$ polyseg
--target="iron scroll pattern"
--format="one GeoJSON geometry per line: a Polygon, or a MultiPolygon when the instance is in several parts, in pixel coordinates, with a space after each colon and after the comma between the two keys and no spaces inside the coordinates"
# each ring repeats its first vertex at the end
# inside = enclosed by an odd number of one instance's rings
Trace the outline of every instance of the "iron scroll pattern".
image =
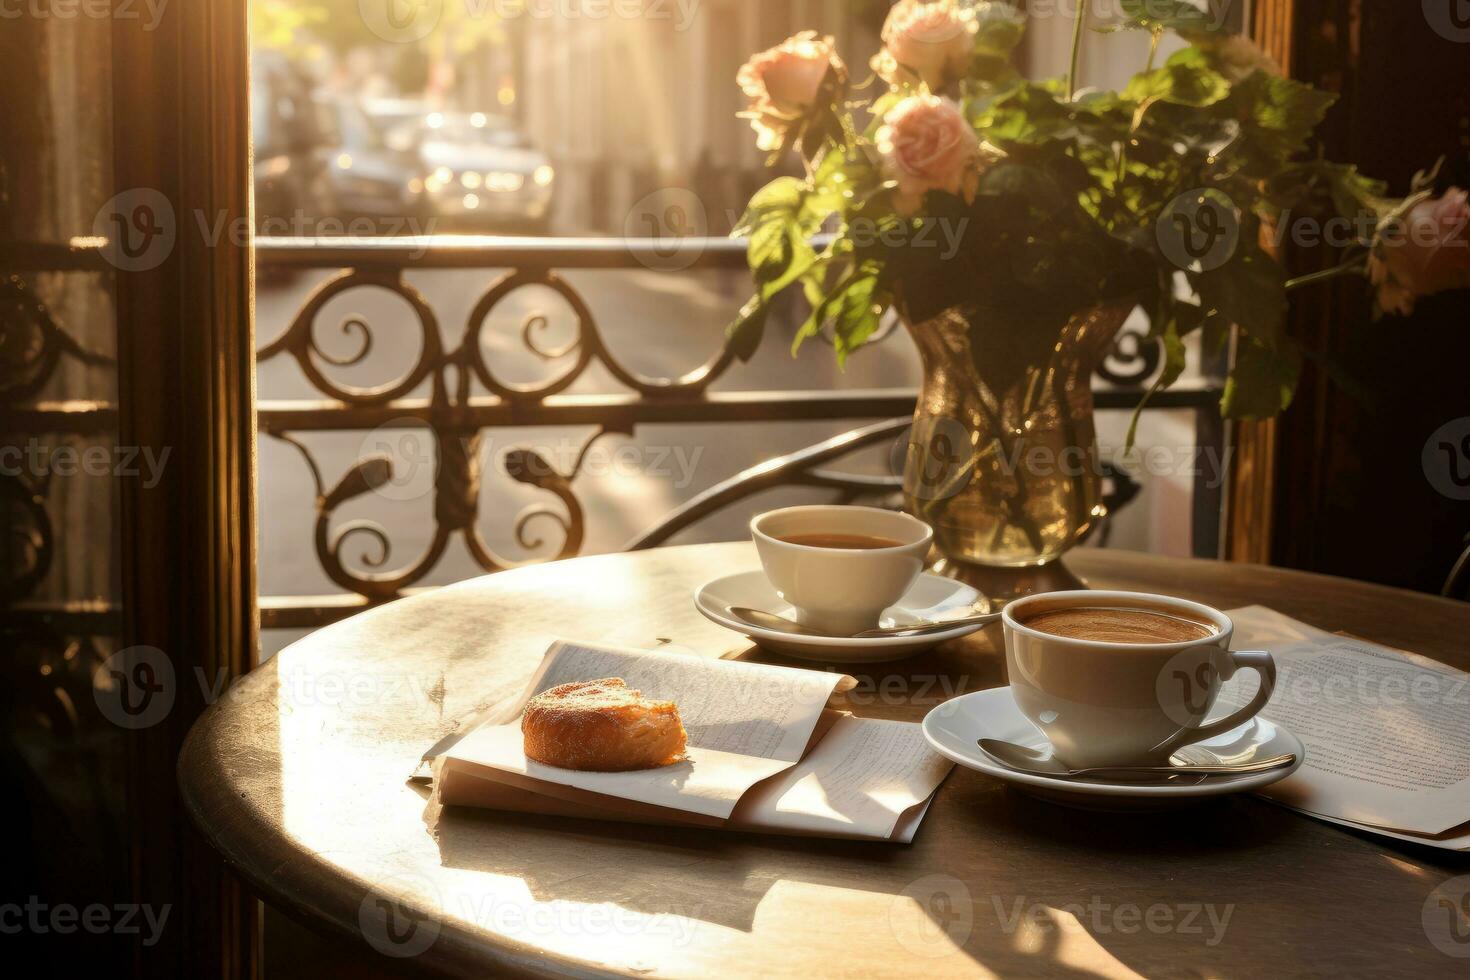
{"type": "MultiPolygon", "coordinates": [[[[502,275],[478,298],[454,344],[445,344],[435,310],[399,267],[359,265],[331,275],[311,292],[284,332],[258,351],[258,363],[289,357],[327,402],[312,405],[310,428],[334,431],[383,429],[427,435],[415,448],[433,465],[432,534],[423,552],[395,566],[391,532],[378,521],[337,517],[348,502],[395,484],[400,453],[365,452],[329,487],[316,456],[300,437],[301,412],[282,418],[262,411],[260,433],[292,446],[302,456],[315,487],[314,549],[328,579],[369,606],[397,598],[424,580],[458,537],[479,567],[488,572],[579,554],[586,536],[586,511],[573,486],[594,444],[611,433],[633,435],[639,421],[624,414],[589,422],[590,433],[571,465],[561,471],[536,448],[524,446],[501,450],[497,470],[548,498],[515,513],[511,530],[518,546],[528,554],[514,557],[493,550],[482,532],[480,498],[486,474],[483,408],[486,398],[517,426],[565,424],[545,408],[596,364],[636,398],[637,406],[699,403],[738,359],[728,340],[692,371],[673,377],[652,377],[628,367],[611,349],[593,313],[579,292],[551,268],[516,268],[502,275]],[[326,308],[334,300],[369,287],[387,290],[407,303],[419,341],[418,356],[393,379],[368,388],[332,379],[333,371],[362,365],[374,348],[374,328],[362,315],[350,314],[336,323],[337,334],[355,342],[347,354],[328,353],[319,343],[326,308]],[[518,333],[521,349],[555,370],[537,383],[515,383],[503,377],[485,355],[484,333],[494,314],[513,295],[531,287],[547,289],[570,311],[571,339],[553,344],[553,318],[538,305],[521,314],[518,333]],[[427,383],[428,401],[407,399],[427,383]],[[557,537],[548,546],[539,529],[550,528],[557,537]],[[350,548],[357,541],[365,546],[354,556],[350,548]]],[[[720,506],[768,488],[770,470],[788,475],[788,484],[824,487],[845,500],[867,497],[895,499],[899,478],[844,473],[828,468],[825,456],[808,471],[799,462],[772,461],[765,478],[722,491],[720,506]]],[[[1136,384],[1154,373],[1159,359],[1155,343],[1124,328],[1101,375],[1114,384],[1136,384]]],[[[712,507],[683,508],[656,528],[660,540],[705,517],[712,507]]]]}
{"type": "MultiPolygon", "coordinates": [[[[5,725],[9,731],[33,726],[54,735],[72,737],[99,720],[90,710],[95,675],[118,628],[115,612],[106,602],[70,602],[41,598],[59,552],[56,526],[51,515],[54,471],[28,472],[23,466],[0,470],[0,552],[5,560],[0,565],[0,642],[10,653],[0,671],[0,680],[11,693],[5,725]]],[[[7,420],[23,414],[22,431],[0,431],[0,444],[24,435],[36,438],[57,433],[82,434],[106,431],[108,412],[90,400],[38,402],[65,361],[96,368],[112,365],[114,359],[91,349],[67,332],[21,274],[0,274],[0,416],[7,420]]]]}
{"type": "MultiPolygon", "coordinates": [[[[0,371],[0,410],[15,411],[31,405],[47,386],[66,357],[84,365],[99,366],[111,364],[113,359],[88,349],[58,324],[51,311],[20,275],[11,274],[0,278],[0,371]]],[[[4,513],[5,567],[0,576],[0,607],[7,608],[33,595],[45,577],[55,557],[55,537],[47,505],[51,480],[50,473],[28,473],[18,470],[0,472],[0,512],[4,513]]],[[[48,412],[35,412],[43,428],[48,412]]],[[[63,411],[76,406],[62,405],[63,411]]]]}

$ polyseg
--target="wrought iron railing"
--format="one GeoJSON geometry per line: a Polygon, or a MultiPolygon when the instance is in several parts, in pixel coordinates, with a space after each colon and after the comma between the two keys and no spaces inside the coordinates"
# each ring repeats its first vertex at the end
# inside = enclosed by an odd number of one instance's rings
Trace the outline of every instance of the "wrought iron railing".
{"type": "MultiPolygon", "coordinates": [[[[561,541],[550,558],[577,554],[585,541],[587,517],[575,485],[588,449],[607,433],[635,434],[643,426],[661,423],[712,425],[849,420],[867,425],[800,453],[765,463],[700,494],[628,545],[648,547],[750,494],[786,484],[828,488],[843,499],[896,491],[898,477],[840,472],[831,464],[850,451],[900,434],[917,394],[909,388],[822,391],[712,390],[714,382],[740,366],[728,344],[719,345],[700,366],[676,377],[651,377],[629,367],[609,345],[596,313],[560,273],[570,270],[643,270],[660,268],[668,257],[657,241],[593,239],[264,239],[257,241],[257,263],[263,274],[295,269],[328,272],[286,325],[258,323],[260,364],[288,358],[299,366],[318,398],[258,402],[259,433],[297,448],[310,471],[316,489],[314,548],[324,573],[343,591],[328,596],[262,595],[263,628],[314,627],[419,588],[456,537],[480,567],[491,572],[523,561],[495,552],[479,529],[482,439],[496,428],[587,426],[593,431],[570,469],[558,470],[533,447],[508,449],[503,456],[505,473],[548,496],[513,519],[516,539],[530,548],[527,529],[534,520],[551,521],[560,528],[561,541]],[[384,427],[419,428],[429,435],[435,462],[434,488],[423,517],[434,529],[428,549],[404,565],[390,570],[391,532],[368,521],[339,519],[342,506],[392,479],[392,460],[371,453],[340,473],[325,473],[301,435],[316,432],[370,431],[384,427]],[[317,340],[324,309],[335,299],[367,287],[386,289],[406,302],[417,319],[418,357],[389,383],[361,388],[332,378],[333,371],[361,363],[373,348],[374,326],[357,316],[336,324],[358,344],[347,356],[323,351],[317,340]],[[532,285],[552,290],[571,310],[575,323],[570,341],[548,347],[545,316],[532,312],[521,320],[521,342],[529,355],[565,366],[538,384],[511,383],[486,357],[479,337],[492,313],[512,294],[532,285]],[[496,274],[460,330],[445,334],[430,300],[404,276],[424,269],[476,269],[496,274]],[[594,363],[605,369],[623,390],[598,395],[567,392],[594,363]],[[364,536],[377,542],[379,554],[362,569],[343,562],[343,545],[364,536]]],[[[115,407],[105,403],[35,403],[24,397],[40,388],[33,375],[22,385],[4,388],[7,411],[23,431],[66,434],[104,431],[115,421],[115,407]]],[[[1139,334],[1124,332],[1104,368],[1096,400],[1099,409],[1129,409],[1140,403],[1142,384],[1158,366],[1157,349],[1139,334]]],[[[1221,449],[1225,434],[1217,413],[1218,384],[1208,380],[1174,387],[1150,400],[1149,408],[1194,410],[1197,445],[1221,449]]],[[[5,271],[108,271],[95,247],[5,250],[5,271]]],[[[743,243],[717,239],[681,243],[682,269],[744,269],[743,243]]],[[[1217,548],[1221,489],[1196,482],[1193,517],[1195,550],[1212,556],[1217,548]]],[[[40,329],[46,356],[32,369],[44,379],[59,356],[86,357],[68,346],[65,329],[45,319],[40,329]]],[[[6,281],[6,319],[37,316],[22,275],[6,281]]],[[[44,503],[34,488],[24,488],[28,513],[44,503]]]]}
{"type": "MultiPolygon", "coordinates": [[[[577,554],[586,538],[586,513],[574,485],[589,447],[607,433],[635,434],[641,426],[671,422],[709,425],[827,420],[885,420],[796,455],[768,462],[706,491],[628,544],[648,547],[741,498],[782,484],[828,487],[844,499],[897,490],[897,478],[832,471],[833,458],[900,433],[913,409],[916,391],[906,388],[846,391],[714,391],[712,384],[739,364],[728,343],[718,346],[699,367],[676,377],[650,377],[627,366],[609,344],[593,310],[561,273],[568,270],[658,269],[668,257],[655,240],[541,240],[481,238],[426,241],[263,240],[257,244],[261,268],[337,270],[308,297],[288,327],[259,352],[260,362],[291,357],[323,398],[312,402],[260,402],[260,434],[296,446],[310,468],[318,494],[313,545],[325,574],[345,592],[330,597],[262,596],[264,627],[310,627],[419,587],[457,536],[480,567],[490,572],[519,563],[492,550],[478,527],[482,438],[489,429],[588,425],[593,431],[569,470],[559,471],[532,447],[505,450],[505,473],[548,494],[548,503],[523,510],[515,519],[516,538],[525,546],[527,525],[539,517],[559,524],[562,539],[552,558],[577,554]],[[391,460],[370,455],[330,482],[299,435],[309,431],[370,430],[385,426],[419,426],[430,436],[436,467],[432,501],[423,519],[433,522],[433,538],[424,553],[397,569],[383,570],[391,550],[390,531],[367,521],[337,521],[340,507],[391,478],[391,460]],[[417,317],[421,340],[417,360],[391,382],[368,389],[333,382],[328,371],[359,363],[372,348],[372,326],[356,317],[337,324],[340,331],[357,335],[358,349],[346,357],[326,354],[316,343],[322,311],[331,300],[364,286],[387,289],[406,301],[417,317]],[[575,321],[572,339],[554,347],[544,346],[545,315],[531,311],[521,322],[521,343],[536,358],[568,365],[537,384],[514,384],[502,378],[484,356],[481,334],[493,312],[514,293],[530,285],[551,289],[571,310],[575,321]],[[403,276],[414,269],[500,269],[452,341],[445,343],[431,302],[403,276]],[[593,364],[600,364],[624,390],[605,394],[565,393],[593,364]],[[344,545],[359,535],[376,540],[375,568],[349,568],[343,560],[344,545]],[[410,395],[428,383],[429,395],[410,395]]],[[[1099,408],[1132,408],[1142,396],[1140,385],[1157,367],[1157,349],[1134,333],[1120,338],[1114,357],[1100,372],[1109,385],[1096,394],[1099,408]]],[[[1153,400],[1152,406],[1196,409],[1202,441],[1220,440],[1214,385],[1181,386],[1153,400]]],[[[681,243],[681,268],[744,269],[743,242],[713,239],[681,243]]],[[[1202,488],[1196,511],[1196,537],[1213,543],[1220,500],[1202,488]]]]}

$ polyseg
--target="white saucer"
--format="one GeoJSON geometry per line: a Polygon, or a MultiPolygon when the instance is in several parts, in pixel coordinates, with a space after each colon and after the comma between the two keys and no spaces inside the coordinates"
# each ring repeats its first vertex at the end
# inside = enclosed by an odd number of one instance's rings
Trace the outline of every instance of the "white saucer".
{"type": "MultiPolygon", "coordinates": [[[[796,658],[825,663],[859,663],[887,661],[907,657],[938,644],[983,629],[983,625],[971,624],[921,636],[861,638],[817,636],[803,636],[757,627],[736,618],[726,611],[731,606],[742,606],[790,617],[794,608],[778,596],[762,570],[755,570],[717,578],[701,586],[693,596],[697,608],[706,618],[749,637],[765,648],[796,658]]],[[[878,624],[884,627],[934,619],[944,614],[972,608],[982,598],[976,590],[952,579],[924,572],[894,606],[885,609],[878,624]]]]}
{"type": "Polygon", "coordinates": [[[1288,752],[1297,755],[1294,765],[1260,773],[1167,784],[1142,784],[1134,782],[1072,781],[1015,772],[991,760],[977,745],[978,738],[1000,739],[1049,752],[1050,744],[1042,732],[1021,714],[1008,686],[973,692],[944,702],[929,712],[921,725],[927,741],[936,751],[962,765],[1006,781],[1031,794],[1065,804],[1098,809],[1143,809],[1193,801],[1199,798],[1255,790],[1291,775],[1305,760],[1305,747],[1292,733],[1260,716],[1229,732],[1198,743],[1184,750],[1191,758],[1213,756],[1226,763],[1242,763],[1288,752]]]}

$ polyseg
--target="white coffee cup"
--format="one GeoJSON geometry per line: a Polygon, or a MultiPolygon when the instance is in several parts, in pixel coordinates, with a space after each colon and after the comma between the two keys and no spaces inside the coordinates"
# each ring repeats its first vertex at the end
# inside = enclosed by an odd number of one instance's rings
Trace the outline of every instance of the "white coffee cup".
{"type": "Polygon", "coordinates": [[[919,577],[934,534],[928,525],[904,513],[869,507],[838,505],[804,505],[773,510],[753,518],[749,527],[765,572],[777,593],[795,608],[795,619],[804,626],[831,635],[851,635],[877,626],[881,612],[899,600],[919,577]],[[818,547],[782,540],[793,535],[835,535],[876,537],[898,542],[895,546],[876,548],[818,547]]]}
{"type": "Polygon", "coordinates": [[[1255,716],[1270,699],[1277,671],[1268,651],[1230,651],[1233,624],[1229,617],[1212,607],[1172,597],[1144,593],[1088,590],[1036,594],[1012,601],[1002,613],[1009,684],[1021,713],[1046,734],[1058,759],[1071,767],[1163,764],[1177,748],[1231,730],[1255,716]],[[1127,643],[1062,636],[1032,628],[1025,622],[1045,612],[1077,608],[1136,609],[1169,615],[1212,628],[1210,636],[1174,643],[1127,643]],[[1261,674],[1260,688],[1247,705],[1223,718],[1206,722],[1223,683],[1245,666],[1261,674]]]}

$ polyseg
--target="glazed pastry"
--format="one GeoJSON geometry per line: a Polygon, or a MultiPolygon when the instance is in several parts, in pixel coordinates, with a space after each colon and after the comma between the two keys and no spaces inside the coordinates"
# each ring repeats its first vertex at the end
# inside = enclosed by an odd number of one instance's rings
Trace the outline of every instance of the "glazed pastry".
{"type": "Polygon", "coordinates": [[[527,703],[521,722],[526,757],[544,764],[583,771],[625,771],[660,767],[683,760],[687,737],[673,701],[645,699],[640,691],[629,689],[622,678],[606,678],[598,680],[563,684],[536,695],[527,703]]]}

